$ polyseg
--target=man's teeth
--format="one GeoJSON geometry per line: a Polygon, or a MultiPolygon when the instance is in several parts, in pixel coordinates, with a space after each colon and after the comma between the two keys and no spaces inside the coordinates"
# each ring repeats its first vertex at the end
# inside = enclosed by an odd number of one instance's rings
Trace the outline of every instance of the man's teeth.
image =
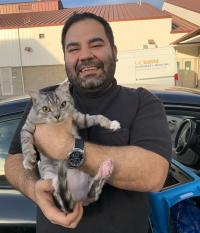
{"type": "Polygon", "coordinates": [[[94,67],[86,67],[82,69],[81,68],[81,72],[89,71],[92,70],[96,70],[98,68],[94,67]]]}

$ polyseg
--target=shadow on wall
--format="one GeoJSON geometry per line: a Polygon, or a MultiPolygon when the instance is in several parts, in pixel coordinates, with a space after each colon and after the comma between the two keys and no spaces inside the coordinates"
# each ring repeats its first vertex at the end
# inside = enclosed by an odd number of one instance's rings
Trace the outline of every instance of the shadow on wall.
{"type": "Polygon", "coordinates": [[[51,48],[49,50],[40,44],[37,40],[31,39],[25,40],[16,40],[7,40],[1,41],[0,46],[0,99],[5,97],[21,95],[28,93],[28,91],[42,88],[46,86],[53,85],[63,81],[66,77],[62,51],[60,45],[60,50],[55,46],[50,46],[51,48]]]}

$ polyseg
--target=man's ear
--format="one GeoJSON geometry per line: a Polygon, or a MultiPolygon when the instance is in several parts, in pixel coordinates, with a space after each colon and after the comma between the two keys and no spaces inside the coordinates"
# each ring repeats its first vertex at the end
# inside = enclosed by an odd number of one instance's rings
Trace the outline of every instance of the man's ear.
{"type": "Polygon", "coordinates": [[[118,53],[116,45],[114,45],[113,48],[113,54],[116,62],[117,61],[118,61],[117,57],[117,53],[118,53]]]}

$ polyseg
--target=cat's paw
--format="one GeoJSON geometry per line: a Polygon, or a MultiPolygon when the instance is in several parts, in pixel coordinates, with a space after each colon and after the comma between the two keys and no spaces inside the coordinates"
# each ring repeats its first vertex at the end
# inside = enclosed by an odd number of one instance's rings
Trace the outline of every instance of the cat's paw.
{"type": "Polygon", "coordinates": [[[23,167],[26,169],[33,170],[35,167],[37,162],[36,161],[36,157],[34,158],[30,158],[32,159],[27,158],[29,159],[25,158],[24,157],[23,163],[23,167]]]}
{"type": "Polygon", "coordinates": [[[112,173],[113,171],[113,166],[114,168],[112,160],[107,160],[103,162],[100,167],[98,173],[98,177],[102,179],[108,179],[112,173]]]}
{"type": "Polygon", "coordinates": [[[120,123],[117,121],[115,120],[111,122],[110,127],[111,130],[115,131],[121,128],[120,123]]]}
{"type": "Polygon", "coordinates": [[[58,177],[57,176],[53,178],[52,181],[52,186],[53,186],[55,191],[58,192],[59,188],[58,185],[59,187],[58,182],[58,177]]]}

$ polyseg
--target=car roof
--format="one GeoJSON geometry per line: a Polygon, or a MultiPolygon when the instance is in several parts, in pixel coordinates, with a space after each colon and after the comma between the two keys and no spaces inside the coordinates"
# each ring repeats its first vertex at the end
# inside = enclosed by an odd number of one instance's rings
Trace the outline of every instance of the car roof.
{"type": "Polygon", "coordinates": [[[196,93],[189,92],[181,90],[171,90],[165,91],[151,90],[151,92],[161,99],[164,104],[174,104],[185,105],[196,106],[200,106],[200,94],[196,93]]]}
{"type": "MultiPolygon", "coordinates": [[[[200,90],[196,89],[177,87],[168,87],[156,86],[144,85],[142,86],[150,91],[160,99],[164,104],[171,105],[179,105],[196,106],[200,106],[200,90]]],[[[9,114],[23,113],[25,107],[30,99],[30,97],[28,96],[23,96],[19,97],[16,97],[3,100],[0,101],[0,116],[3,116],[9,114]]],[[[127,85],[130,88],[136,88],[139,86],[127,85]]]]}
{"type": "Polygon", "coordinates": [[[31,98],[27,96],[23,96],[21,97],[17,97],[13,98],[5,99],[1,101],[0,102],[0,117],[6,115],[10,114],[23,113],[25,108],[25,107],[30,99],[31,98]]]}
{"type": "MultiPolygon", "coordinates": [[[[172,86],[154,85],[142,84],[142,87],[147,89],[159,98],[165,104],[183,105],[196,106],[200,106],[200,90],[192,88],[181,87],[177,86],[172,86]]],[[[136,85],[124,85],[128,87],[135,88],[140,87],[140,85],[138,84],[136,85]]]]}

